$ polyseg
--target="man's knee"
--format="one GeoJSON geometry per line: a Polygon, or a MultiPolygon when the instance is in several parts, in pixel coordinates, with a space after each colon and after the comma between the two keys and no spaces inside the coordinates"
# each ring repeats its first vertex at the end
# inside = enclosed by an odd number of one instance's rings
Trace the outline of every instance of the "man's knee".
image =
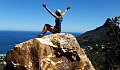
{"type": "Polygon", "coordinates": [[[50,27],[52,26],[48,24],[44,24],[46,25],[45,26],[50,27]]]}
{"type": "Polygon", "coordinates": [[[51,26],[49,24],[45,24],[45,26],[51,26]]]}

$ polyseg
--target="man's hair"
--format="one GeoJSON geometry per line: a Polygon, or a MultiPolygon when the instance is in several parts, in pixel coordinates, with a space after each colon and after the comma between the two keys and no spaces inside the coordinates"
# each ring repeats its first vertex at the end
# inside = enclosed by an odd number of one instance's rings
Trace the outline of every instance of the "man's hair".
{"type": "Polygon", "coordinates": [[[57,15],[60,16],[61,16],[61,13],[57,12],[57,15]]]}

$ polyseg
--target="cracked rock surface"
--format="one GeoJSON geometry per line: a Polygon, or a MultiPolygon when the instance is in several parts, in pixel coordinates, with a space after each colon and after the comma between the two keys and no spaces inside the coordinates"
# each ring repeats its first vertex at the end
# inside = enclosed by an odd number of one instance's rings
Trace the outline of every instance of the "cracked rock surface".
{"type": "Polygon", "coordinates": [[[41,38],[35,38],[25,42],[19,44],[14,47],[14,48],[7,52],[7,70],[95,70],[91,63],[87,57],[83,49],[81,48],[80,47],[76,39],[73,35],[64,33],[55,33],[57,34],[52,34],[45,36],[41,38]]]}

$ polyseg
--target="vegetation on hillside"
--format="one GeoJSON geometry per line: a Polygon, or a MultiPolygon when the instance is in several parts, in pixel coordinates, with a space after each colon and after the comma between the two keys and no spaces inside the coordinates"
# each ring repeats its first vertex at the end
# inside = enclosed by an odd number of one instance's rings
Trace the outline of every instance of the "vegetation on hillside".
{"type": "Polygon", "coordinates": [[[120,70],[120,31],[119,24],[119,20],[116,21],[112,20],[114,22],[110,22],[112,21],[105,23],[110,27],[106,32],[107,37],[105,38],[105,42],[102,44],[101,44],[94,46],[87,46],[89,47],[85,48],[85,51],[89,59],[90,59],[96,70],[120,70]]]}
{"type": "Polygon", "coordinates": [[[4,63],[6,60],[6,58],[0,58],[0,70],[6,70],[6,64],[4,63]]]}

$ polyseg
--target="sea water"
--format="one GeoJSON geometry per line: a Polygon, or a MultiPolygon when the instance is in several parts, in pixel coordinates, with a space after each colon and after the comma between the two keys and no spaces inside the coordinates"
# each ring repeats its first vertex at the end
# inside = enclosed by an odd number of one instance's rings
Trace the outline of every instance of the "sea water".
{"type": "MultiPolygon", "coordinates": [[[[0,54],[5,54],[16,45],[23,42],[27,41],[36,37],[38,36],[36,35],[38,35],[42,32],[38,31],[10,31],[0,30],[0,54]]],[[[68,33],[74,35],[76,37],[81,35],[83,33],[66,32],[62,32],[64,33],[68,33]]],[[[53,33],[48,32],[44,35],[48,35],[53,33]]]]}

